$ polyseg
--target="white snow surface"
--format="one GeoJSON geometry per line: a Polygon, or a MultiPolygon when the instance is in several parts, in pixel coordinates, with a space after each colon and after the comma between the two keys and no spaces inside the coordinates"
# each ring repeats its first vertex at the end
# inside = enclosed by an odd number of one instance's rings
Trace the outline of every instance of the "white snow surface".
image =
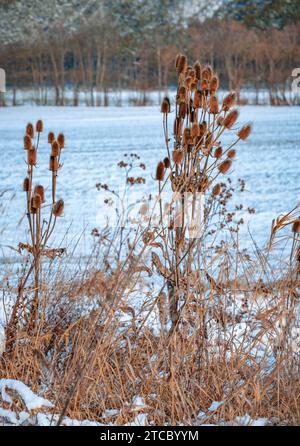
{"type": "Polygon", "coordinates": [[[10,404],[14,403],[12,399],[7,392],[8,389],[15,391],[22,399],[27,409],[30,410],[38,409],[42,407],[53,407],[53,404],[48,400],[37,395],[27,386],[23,383],[17,380],[13,379],[0,379],[0,389],[2,400],[10,404]]]}

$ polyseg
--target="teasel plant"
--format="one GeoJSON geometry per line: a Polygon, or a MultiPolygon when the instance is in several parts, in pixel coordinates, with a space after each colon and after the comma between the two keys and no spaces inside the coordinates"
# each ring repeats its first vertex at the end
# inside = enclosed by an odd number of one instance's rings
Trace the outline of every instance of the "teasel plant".
{"type": "MultiPolygon", "coordinates": [[[[212,288],[219,287],[208,272],[209,266],[205,259],[201,261],[200,256],[211,217],[217,205],[221,205],[224,219],[226,204],[233,192],[226,186],[224,178],[231,171],[236,153],[236,145],[249,137],[252,127],[250,123],[237,128],[238,112],[235,107],[236,92],[230,92],[220,101],[218,93],[219,87],[219,78],[210,65],[201,66],[199,60],[189,66],[186,55],[178,54],[175,64],[178,82],[175,104],[173,111],[169,97],[164,97],[161,108],[166,149],[166,158],[158,162],[156,176],[158,184],[160,221],[155,233],[162,239],[158,245],[161,252],[151,251],[153,265],[162,277],[167,288],[169,311],[171,322],[170,334],[178,326],[182,312],[191,298],[199,298],[204,280],[208,280],[212,288]],[[167,190],[171,191],[172,197],[167,206],[162,205],[162,193],[167,190]],[[173,137],[170,136],[169,117],[171,112],[175,112],[173,132],[173,137]],[[222,141],[222,135],[229,132],[234,136],[226,146],[222,141]]],[[[226,214],[227,222],[232,221],[234,213],[226,214]]],[[[241,218],[236,227],[243,223],[241,218]]]]}
{"type": "Polygon", "coordinates": [[[48,142],[50,146],[49,168],[51,175],[51,202],[49,206],[46,202],[46,196],[44,187],[40,184],[34,184],[35,176],[43,129],[43,122],[39,119],[36,124],[35,129],[32,123],[27,123],[24,139],[24,147],[26,155],[27,175],[23,182],[23,190],[26,196],[26,214],[28,222],[29,232],[29,241],[26,243],[19,243],[18,250],[19,253],[26,251],[30,258],[28,270],[18,286],[18,294],[6,330],[6,352],[12,351],[14,344],[14,336],[17,331],[16,329],[18,324],[23,322],[28,333],[33,333],[37,325],[39,309],[40,294],[42,287],[42,257],[53,260],[64,253],[65,248],[49,248],[48,245],[49,240],[54,231],[58,218],[63,215],[64,207],[64,201],[61,199],[57,199],[56,188],[58,171],[62,168],[61,159],[61,153],[65,146],[64,136],[61,132],[56,139],[53,132],[48,133],[48,142]],[[33,296],[28,305],[24,305],[24,293],[27,282],[33,275],[33,296]],[[48,218],[46,214],[48,211],[48,218]]]}

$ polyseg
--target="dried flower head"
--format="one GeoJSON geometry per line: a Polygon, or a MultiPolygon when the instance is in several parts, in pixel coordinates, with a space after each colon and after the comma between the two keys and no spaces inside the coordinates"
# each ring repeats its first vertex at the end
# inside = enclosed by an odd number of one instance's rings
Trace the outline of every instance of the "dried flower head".
{"type": "Polygon", "coordinates": [[[179,107],[179,111],[178,113],[180,118],[184,119],[186,115],[187,109],[187,105],[183,100],[181,103],[180,101],[179,107]]]}
{"type": "Polygon", "coordinates": [[[36,124],[36,131],[37,133],[41,133],[43,130],[43,124],[42,120],[38,120],[36,124]]]}
{"type": "Polygon", "coordinates": [[[235,102],[236,96],[235,92],[230,92],[223,100],[222,109],[225,111],[227,111],[233,106],[235,102]]]}
{"type": "Polygon", "coordinates": [[[300,218],[294,222],[292,226],[292,231],[295,233],[300,233],[300,218]]]}
{"type": "Polygon", "coordinates": [[[225,174],[228,172],[231,167],[232,163],[233,162],[229,159],[224,160],[218,167],[218,171],[219,169],[220,173],[225,174]]]}
{"type": "Polygon", "coordinates": [[[164,177],[165,170],[165,166],[163,161],[160,161],[157,166],[156,173],[156,180],[161,181],[163,181],[164,177]]]}
{"type": "Polygon", "coordinates": [[[217,147],[214,153],[215,158],[220,159],[222,157],[223,151],[222,147],[217,147]]]}
{"type": "Polygon", "coordinates": [[[221,190],[221,186],[218,182],[213,188],[212,193],[213,196],[216,196],[220,194],[221,190]]]}
{"type": "Polygon", "coordinates": [[[34,136],[34,128],[32,124],[33,123],[28,123],[26,127],[26,133],[31,137],[29,138],[33,138],[34,136]]]}
{"type": "Polygon", "coordinates": [[[244,126],[238,131],[237,135],[240,139],[245,140],[248,138],[252,130],[252,126],[249,124],[248,124],[244,126]]]}
{"type": "Polygon", "coordinates": [[[50,156],[49,170],[55,172],[53,171],[57,171],[59,166],[57,157],[53,156],[50,156]]]}
{"type": "Polygon", "coordinates": [[[64,203],[63,199],[59,199],[56,203],[54,203],[52,210],[55,217],[58,217],[62,215],[64,208],[64,203]]]}
{"type": "Polygon", "coordinates": [[[202,94],[201,90],[196,90],[194,95],[194,99],[193,104],[194,108],[201,108],[202,106],[202,94]]]}
{"type": "Polygon", "coordinates": [[[231,129],[237,120],[238,118],[238,111],[236,110],[232,110],[228,115],[224,117],[223,124],[224,127],[228,129],[231,129]]]}
{"type": "Polygon", "coordinates": [[[27,134],[25,134],[24,139],[24,149],[29,150],[31,150],[32,146],[32,144],[31,137],[27,134]]]}
{"type": "Polygon", "coordinates": [[[37,155],[36,150],[34,146],[33,145],[31,149],[27,151],[27,161],[29,165],[35,165],[37,160],[37,155]]]}
{"type": "Polygon", "coordinates": [[[170,160],[167,156],[165,159],[164,157],[164,165],[166,169],[170,168],[170,160]]]}
{"type": "Polygon", "coordinates": [[[42,199],[40,195],[41,194],[34,193],[34,194],[31,201],[31,207],[35,209],[40,209],[42,204],[42,199]]]}
{"type": "Polygon", "coordinates": [[[60,133],[57,138],[57,141],[61,149],[65,147],[65,138],[63,133],[60,133]]]}
{"type": "Polygon", "coordinates": [[[176,68],[178,75],[182,73],[186,70],[187,66],[187,57],[185,55],[179,54],[176,59],[176,68]]]}
{"type": "Polygon", "coordinates": [[[195,72],[195,76],[198,81],[201,79],[201,65],[199,61],[196,61],[193,66],[195,72]]]}
{"type": "Polygon", "coordinates": [[[44,187],[41,185],[36,185],[34,189],[34,194],[36,194],[40,195],[40,196],[43,204],[45,201],[45,196],[44,187]]]}
{"type": "Polygon", "coordinates": [[[23,185],[23,190],[26,192],[30,191],[29,190],[30,181],[28,177],[27,176],[24,180],[23,185]]]}
{"type": "Polygon", "coordinates": [[[219,107],[217,97],[215,95],[211,95],[210,98],[210,113],[213,114],[218,114],[219,110],[219,107]]]}
{"type": "Polygon", "coordinates": [[[165,114],[171,113],[170,112],[170,101],[168,97],[165,97],[162,102],[161,107],[161,112],[165,114]]]}
{"type": "Polygon", "coordinates": [[[219,78],[215,75],[211,78],[210,83],[210,89],[212,93],[214,93],[218,90],[219,86],[219,78]]]}
{"type": "Polygon", "coordinates": [[[60,153],[60,146],[58,142],[57,141],[53,141],[52,145],[51,156],[56,157],[58,157],[60,153]]]}
{"type": "Polygon", "coordinates": [[[227,154],[227,157],[231,159],[235,157],[236,154],[236,150],[234,149],[230,149],[227,154]]]}
{"type": "Polygon", "coordinates": [[[55,136],[53,132],[49,132],[48,135],[48,143],[52,144],[55,139],[55,136]]]}
{"type": "Polygon", "coordinates": [[[213,75],[213,71],[211,66],[209,65],[207,65],[203,68],[202,73],[202,78],[208,80],[206,81],[210,81],[213,75]]]}
{"type": "Polygon", "coordinates": [[[172,154],[174,163],[178,165],[182,163],[183,159],[183,151],[181,150],[174,150],[172,154]]]}

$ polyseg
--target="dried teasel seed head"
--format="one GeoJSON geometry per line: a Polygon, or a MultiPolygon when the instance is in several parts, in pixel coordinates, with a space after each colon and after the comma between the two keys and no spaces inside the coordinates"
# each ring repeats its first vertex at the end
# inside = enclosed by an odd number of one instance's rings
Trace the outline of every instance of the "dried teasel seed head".
{"type": "Polygon", "coordinates": [[[55,139],[55,136],[53,132],[49,132],[48,135],[48,143],[52,144],[55,139]]]}
{"type": "Polygon", "coordinates": [[[205,146],[206,148],[210,148],[211,149],[212,140],[213,138],[213,134],[212,132],[208,132],[208,133],[205,140],[205,146]]]}
{"type": "Polygon", "coordinates": [[[223,124],[224,127],[228,129],[231,129],[236,122],[238,118],[238,111],[236,110],[232,110],[228,115],[224,117],[223,124]]]}
{"type": "Polygon", "coordinates": [[[34,194],[31,201],[31,207],[35,209],[40,209],[42,204],[42,200],[41,196],[37,193],[34,193],[34,194]]]}
{"type": "Polygon", "coordinates": [[[300,219],[296,221],[295,221],[292,226],[292,232],[296,233],[300,233],[300,219]]]}
{"type": "Polygon", "coordinates": [[[205,91],[207,91],[209,88],[209,83],[207,79],[202,79],[201,84],[201,89],[205,91]]]}
{"type": "Polygon", "coordinates": [[[178,113],[180,118],[184,119],[186,115],[187,109],[187,105],[186,103],[182,101],[181,103],[180,101],[178,113]]]}
{"type": "Polygon", "coordinates": [[[199,126],[197,122],[194,122],[191,128],[191,137],[195,138],[196,137],[200,136],[200,130],[199,126]]]}
{"type": "Polygon", "coordinates": [[[37,155],[36,150],[34,146],[33,145],[31,149],[27,151],[27,161],[29,165],[35,165],[37,160],[37,155]]]}
{"type": "Polygon", "coordinates": [[[29,190],[30,181],[28,177],[27,176],[24,180],[23,185],[23,190],[24,192],[28,192],[29,190]]]}
{"type": "Polygon", "coordinates": [[[205,80],[210,81],[213,75],[213,71],[211,66],[210,65],[206,65],[203,69],[201,74],[203,79],[207,79],[205,80]]]}
{"type": "Polygon", "coordinates": [[[244,126],[238,131],[237,135],[240,139],[245,140],[248,138],[252,130],[252,128],[251,124],[248,124],[244,126]]]}
{"type": "Polygon", "coordinates": [[[221,190],[221,186],[218,182],[213,188],[212,193],[213,196],[216,196],[220,194],[221,190]]]}
{"type": "Polygon", "coordinates": [[[193,82],[193,81],[192,77],[188,76],[185,80],[185,83],[188,89],[190,89],[193,82]]]}
{"type": "Polygon", "coordinates": [[[49,170],[54,172],[57,171],[59,166],[57,157],[53,156],[50,156],[49,170]]]}
{"type": "Polygon", "coordinates": [[[230,159],[234,158],[236,154],[236,150],[234,149],[230,149],[227,154],[227,157],[230,159]]]}
{"type": "Polygon", "coordinates": [[[194,99],[193,104],[194,108],[198,108],[202,107],[202,94],[201,90],[196,90],[194,95],[194,99]]]}
{"type": "Polygon", "coordinates": [[[63,133],[60,133],[57,138],[57,141],[60,147],[60,149],[64,148],[65,146],[65,138],[63,133]]]}
{"type": "Polygon", "coordinates": [[[215,75],[211,78],[210,83],[210,89],[212,93],[214,93],[218,90],[219,86],[219,78],[215,75]]]}
{"type": "Polygon", "coordinates": [[[55,217],[60,217],[62,215],[64,208],[64,203],[63,199],[59,199],[56,203],[55,202],[52,208],[52,211],[55,217]]]}
{"type": "Polygon", "coordinates": [[[217,118],[217,125],[219,126],[223,126],[223,120],[224,118],[220,116],[217,118]]]}
{"type": "Polygon", "coordinates": [[[222,110],[227,111],[233,106],[235,102],[236,96],[235,92],[231,92],[223,99],[222,110]]]}
{"type": "Polygon", "coordinates": [[[211,97],[210,95],[210,113],[213,114],[218,114],[219,112],[219,108],[218,101],[216,96],[212,95],[211,97]]]}
{"type": "Polygon", "coordinates": [[[195,72],[195,76],[198,81],[201,79],[201,65],[199,61],[196,61],[193,66],[195,72]]]}
{"type": "Polygon", "coordinates": [[[222,147],[217,147],[214,153],[215,158],[220,159],[222,157],[223,151],[222,147]]]}
{"type": "Polygon", "coordinates": [[[171,113],[170,112],[170,101],[168,97],[165,97],[162,102],[161,107],[161,112],[165,114],[171,113]]]}
{"type": "Polygon", "coordinates": [[[35,214],[37,213],[37,209],[34,205],[34,202],[33,197],[31,197],[30,202],[30,212],[31,214],[35,214]]]}
{"type": "Polygon", "coordinates": [[[164,180],[165,166],[163,161],[160,161],[157,166],[156,173],[156,180],[158,181],[162,181],[164,180]]]}
{"type": "Polygon", "coordinates": [[[185,55],[179,54],[176,59],[176,69],[178,74],[180,74],[184,72],[186,70],[187,66],[187,57],[185,55]]]}
{"type": "Polygon", "coordinates": [[[182,141],[183,145],[187,145],[190,144],[191,136],[191,129],[188,127],[187,126],[184,130],[183,134],[183,138],[182,141]]]}
{"type": "Polygon", "coordinates": [[[31,137],[29,138],[34,138],[34,128],[32,124],[33,123],[28,123],[26,127],[26,133],[31,137]]]}
{"type": "Polygon", "coordinates": [[[174,121],[174,133],[177,138],[181,135],[183,123],[182,119],[180,117],[176,117],[176,119],[174,121]]]}
{"type": "Polygon", "coordinates": [[[170,160],[167,156],[165,159],[164,157],[164,163],[165,169],[168,169],[170,166],[170,160]]]}
{"type": "Polygon", "coordinates": [[[180,100],[185,101],[186,99],[186,90],[185,86],[181,86],[178,91],[178,95],[180,99],[180,100]]]}
{"type": "Polygon", "coordinates": [[[36,124],[36,131],[37,133],[41,133],[43,130],[43,124],[42,120],[38,120],[36,124]]]}
{"type": "Polygon", "coordinates": [[[172,154],[174,163],[178,165],[182,163],[183,159],[183,151],[181,150],[174,150],[172,154]]]}
{"type": "Polygon", "coordinates": [[[45,201],[45,196],[44,187],[41,185],[36,185],[34,189],[34,194],[38,194],[41,198],[43,204],[45,201]]]}
{"type": "Polygon", "coordinates": [[[52,146],[51,156],[56,157],[58,157],[60,154],[60,146],[58,142],[57,141],[53,141],[52,146]]]}
{"type": "Polygon", "coordinates": [[[232,163],[233,162],[229,159],[224,160],[218,167],[218,171],[219,169],[220,173],[225,174],[228,172],[231,167],[232,163]]]}
{"type": "Polygon", "coordinates": [[[29,150],[31,150],[32,146],[32,144],[31,137],[27,134],[25,134],[24,139],[24,149],[29,150]]]}

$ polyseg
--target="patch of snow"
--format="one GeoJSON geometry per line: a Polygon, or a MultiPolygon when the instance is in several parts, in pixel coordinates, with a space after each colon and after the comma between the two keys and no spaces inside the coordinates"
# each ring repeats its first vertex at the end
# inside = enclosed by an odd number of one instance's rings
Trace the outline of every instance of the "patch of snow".
{"type": "Polygon", "coordinates": [[[208,409],[208,411],[214,411],[218,409],[218,408],[225,402],[221,401],[220,402],[214,401],[208,409]]]}
{"type": "Polygon", "coordinates": [[[10,396],[6,393],[6,389],[11,389],[18,393],[22,399],[28,410],[38,409],[42,407],[53,407],[53,405],[50,401],[39,396],[32,392],[30,388],[23,383],[17,380],[11,379],[0,379],[0,389],[2,400],[10,404],[13,402],[10,396]]]}

